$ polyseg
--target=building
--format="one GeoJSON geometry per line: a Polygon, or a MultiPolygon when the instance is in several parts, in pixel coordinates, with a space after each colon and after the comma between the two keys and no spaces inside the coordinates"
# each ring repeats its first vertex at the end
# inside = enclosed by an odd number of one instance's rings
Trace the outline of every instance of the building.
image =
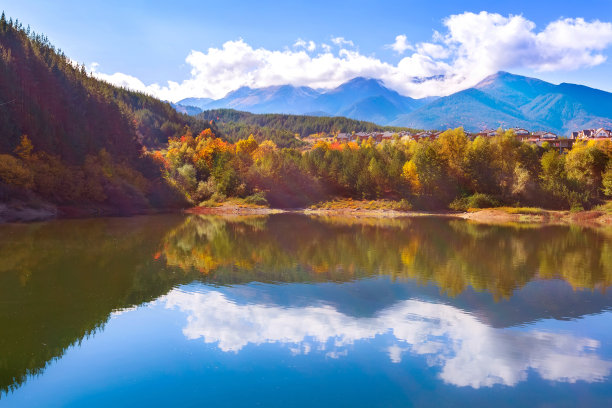
{"type": "Polygon", "coordinates": [[[476,136],[491,137],[497,136],[497,130],[491,129],[484,129],[476,134],[476,136]]]}
{"type": "Polygon", "coordinates": [[[526,137],[530,135],[530,131],[527,130],[523,128],[513,128],[509,130],[513,130],[516,136],[522,137],[526,137]]]}
{"type": "Polygon", "coordinates": [[[532,134],[532,138],[538,139],[551,140],[558,139],[557,135],[551,132],[545,131],[537,131],[532,134]]]}
{"type": "Polygon", "coordinates": [[[580,131],[576,132],[572,132],[572,137],[576,139],[602,140],[607,140],[612,139],[612,130],[607,129],[603,128],[599,128],[597,129],[584,129],[580,131]]]}
{"type": "Polygon", "coordinates": [[[382,140],[392,140],[393,138],[394,133],[392,132],[387,131],[382,134],[382,140]]]}
{"type": "Polygon", "coordinates": [[[420,132],[414,135],[413,134],[413,139],[417,141],[421,139],[431,139],[431,140],[435,139],[436,135],[435,133],[428,131],[423,131],[425,132],[420,132]]]}
{"type": "Polygon", "coordinates": [[[601,128],[600,128],[595,131],[594,138],[611,138],[612,136],[612,131],[607,129],[601,128]]]}
{"type": "Polygon", "coordinates": [[[536,145],[542,148],[545,143],[552,147],[556,149],[561,153],[566,152],[571,149],[576,139],[560,138],[540,138],[530,137],[532,138],[524,139],[524,142],[536,145]]]}
{"type": "Polygon", "coordinates": [[[338,133],[337,137],[336,135],[336,140],[341,143],[346,143],[350,141],[351,139],[351,135],[347,133],[338,133]]]}

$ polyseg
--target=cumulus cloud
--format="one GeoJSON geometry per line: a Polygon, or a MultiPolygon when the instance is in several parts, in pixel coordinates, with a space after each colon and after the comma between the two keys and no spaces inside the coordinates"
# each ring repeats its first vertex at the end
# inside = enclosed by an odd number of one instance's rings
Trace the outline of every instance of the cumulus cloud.
{"type": "Polygon", "coordinates": [[[498,384],[513,386],[526,379],[528,372],[532,370],[547,380],[572,383],[580,380],[589,382],[602,381],[612,370],[612,362],[597,356],[599,342],[589,338],[557,333],[533,331],[526,332],[493,328],[481,322],[473,315],[448,305],[412,300],[402,301],[372,317],[351,317],[330,306],[314,306],[287,308],[274,305],[251,304],[241,305],[232,302],[223,294],[215,290],[194,293],[176,289],[161,299],[167,308],[175,308],[187,313],[187,323],[182,332],[189,340],[201,339],[206,343],[215,344],[224,352],[238,352],[248,345],[273,343],[286,346],[292,354],[322,353],[331,358],[341,358],[348,355],[352,344],[373,339],[377,336],[392,335],[393,344],[385,348],[392,363],[400,363],[406,353],[427,356],[430,363],[440,367],[440,378],[447,383],[474,388],[488,387],[498,384]]]}
{"type": "Polygon", "coordinates": [[[411,51],[396,63],[390,63],[371,55],[363,55],[354,46],[353,42],[342,37],[332,37],[333,48],[328,44],[318,44],[299,38],[291,49],[277,50],[254,48],[242,39],[228,41],[219,48],[210,48],[206,51],[191,51],[185,60],[191,69],[189,78],[179,83],[170,81],[165,85],[156,84],[146,85],[133,76],[117,73],[110,75],[100,72],[96,66],[93,71],[95,75],[110,82],[152,94],[163,99],[174,101],[187,97],[208,97],[219,98],[241,86],[260,87],[284,84],[322,88],[332,88],[357,76],[378,77],[388,86],[403,94],[415,97],[449,94],[474,85],[486,76],[501,70],[524,68],[539,71],[572,70],[599,65],[607,59],[605,52],[612,43],[612,22],[586,21],[581,18],[565,18],[551,22],[540,30],[534,23],[523,16],[505,16],[484,11],[480,13],[468,12],[450,16],[443,21],[444,30],[433,34],[431,41],[410,44],[404,34],[397,35],[394,43],[386,46],[401,54],[411,51]]]}
{"type": "Polygon", "coordinates": [[[407,36],[402,34],[397,36],[396,35],[395,42],[387,46],[390,48],[397,52],[397,53],[402,54],[407,50],[414,50],[414,48],[407,40],[407,36]]]}
{"type": "Polygon", "coordinates": [[[89,70],[93,75],[103,80],[111,83],[118,86],[127,88],[138,91],[145,92],[147,91],[147,86],[139,79],[133,76],[121,73],[116,73],[111,75],[98,72],[99,63],[95,62],[90,65],[89,70]]]}

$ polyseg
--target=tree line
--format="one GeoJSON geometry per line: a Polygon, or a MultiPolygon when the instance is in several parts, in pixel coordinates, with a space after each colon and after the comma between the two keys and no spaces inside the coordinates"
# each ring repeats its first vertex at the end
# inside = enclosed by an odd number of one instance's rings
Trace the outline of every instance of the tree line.
{"type": "Polygon", "coordinates": [[[220,201],[228,197],[246,197],[253,194],[264,195],[272,205],[286,207],[305,205],[332,197],[405,199],[415,208],[450,208],[464,210],[470,207],[534,205],[548,208],[575,209],[587,208],[612,195],[612,143],[579,142],[565,155],[549,145],[539,146],[521,142],[510,129],[494,137],[481,137],[471,140],[461,128],[446,130],[434,140],[394,140],[376,144],[371,139],[358,144],[320,141],[306,151],[290,148],[280,148],[271,141],[258,142],[253,136],[233,143],[221,139],[208,129],[195,136],[189,128],[180,138],[171,138],[167,149],[154,152],[152,157],[160,164],[164,176],[194,204],[207,200],[220,201]]]}

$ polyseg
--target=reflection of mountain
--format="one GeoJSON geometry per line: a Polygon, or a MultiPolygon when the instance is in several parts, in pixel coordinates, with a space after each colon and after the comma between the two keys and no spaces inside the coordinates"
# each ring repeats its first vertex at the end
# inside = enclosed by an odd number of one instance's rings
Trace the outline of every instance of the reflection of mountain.
{"type": "Polygon", "coordinates": [[[441,366],[440,378],[450,384],[477,388],[499,384],[512,386],[526,379],[529,369],[537,372],[543,379],[562,382],[601,381],[611,372],[612,362],[601,359],[597,354],[600,342],[589,338],[557,333],[532,331],[527,332],[491,328],[472,315],[452,306],[413,300],[401,301],[371,317],[355,318],[341,313],[327,305],[290,308],[261,304],[235,304],[218,291],[206,291],[199,293],[173,290],[165,297],[166,307],[179,309],[188,314],[187,325],[182,331],[189,340],[201,338],[207,343],[216,343],[220,350],[236,353],[250,344],[274,343],[289,347],[294,354],[322,353],[333,358],[345,355],[354,343],[373,339],[378,336],[391,335],[394,343],[387,348],[391,362],[399,363],[405,353],[428,356],[433,365],[441,366]]]}

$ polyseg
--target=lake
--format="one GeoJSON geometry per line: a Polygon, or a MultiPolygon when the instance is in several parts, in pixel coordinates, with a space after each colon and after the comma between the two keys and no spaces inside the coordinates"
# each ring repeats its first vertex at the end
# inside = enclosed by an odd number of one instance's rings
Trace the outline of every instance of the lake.
{"type": "Polygon", "coordinates": [[[171,215],[75,220],[0,226],[0,407],[214,406],[241,407],[443,407],[612,406],[612,232],[578,227],[518,225],[490,226],[446,218],[368,219],[280,214],[267,216],[193,216],[171,215]]]}

